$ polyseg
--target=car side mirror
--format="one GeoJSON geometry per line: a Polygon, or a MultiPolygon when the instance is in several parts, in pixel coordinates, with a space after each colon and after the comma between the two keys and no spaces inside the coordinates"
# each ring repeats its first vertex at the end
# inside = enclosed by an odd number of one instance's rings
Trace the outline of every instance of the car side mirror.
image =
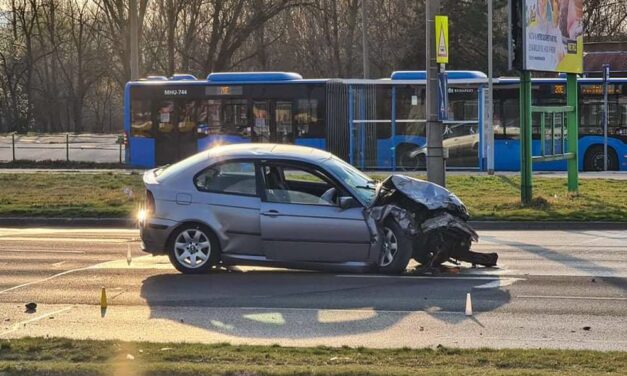
{"type": "Polygon", "coordinates": [[[341,196],[343,197],[339,197],[339,206],[342,210],[352,208],[357,206],[357,202],[356,201],[353,197],[347,196],[341,196]]]}

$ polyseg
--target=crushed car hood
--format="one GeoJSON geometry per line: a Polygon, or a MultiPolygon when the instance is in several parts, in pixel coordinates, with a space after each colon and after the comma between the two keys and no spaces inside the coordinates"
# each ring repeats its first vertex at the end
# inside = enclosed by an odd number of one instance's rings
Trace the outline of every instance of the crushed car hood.
{"type": "Polygon", "coordinates": [[[391,175],[380,184],[377,190],[377,196],[371,207],[374,207],[387,204],[387,197],[397,191],[401,193],[406,197],[414,202],[423,206],[429,210],[445,210],[449,212],[459,214],[465,219],[469,218],[468,210],[461,200],[453,193],[441,186],[434,183],[402,175],[391,175]]]}

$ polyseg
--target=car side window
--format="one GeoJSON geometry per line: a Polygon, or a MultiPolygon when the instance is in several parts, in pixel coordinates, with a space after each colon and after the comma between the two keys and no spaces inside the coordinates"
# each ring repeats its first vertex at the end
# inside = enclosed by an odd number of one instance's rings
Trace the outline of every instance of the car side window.
{"type": "Polygon", "coordinates": [[[263,166],[262,170],[265,184],[264,190],[267,202],[298,204],[324,205],[337,206],[337,199],[339,192],[333,183],[321,172],[317,170],[297,167],[286,165],[275,164],[263,166]]]}
{"type": "Polygon", "coordinates": [[[251,162],[228,162],[212,166],[204,170],[195,177],[194,184],[201,191],[235,194],[252,195],[256,195],[255,165],[251,162]]]}

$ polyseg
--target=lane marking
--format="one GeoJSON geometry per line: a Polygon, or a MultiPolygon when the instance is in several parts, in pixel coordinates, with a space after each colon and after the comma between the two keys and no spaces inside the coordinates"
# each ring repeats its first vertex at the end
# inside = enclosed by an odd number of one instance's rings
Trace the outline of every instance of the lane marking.
{"type": "Polygon", "coordinates": [[[59,267],[65,263],[67,262],[65,261],[61,261],[56,263],[51,264],[51,266],[55,267],[59,267]]]}
{"type": "Polygon", "coordinates": [[[50,312],[41,315],[28,320],[16,323],[9,329],[1,333],[0,332],[0,337],[5,336],[3,335],[9,334],[18,330],[22,327],[30,323],[32,323],[53,315],[71,310],[74,307],[72,306],[50,312]]]}
{"type": "Polygon", "coordinates": [[[477,286],[474,286],[473,289],[487,289],[498,288],[507,286],[511,285],[515,282],[522,280],[524,280],[520,278],[504,278],[497,280],[488,282],[477,286]]]}
{"type": "Polygon", "coordinates": [[[627,301],[627,298],[619,297],[594,297],[572,296],[556,296],[534,295],[520,295],[516,298],[531,299],[562,299],[585,300],[590,300],[613,301],[627,301]]]}
{"type": "Polygon", "coordinates": [[[85,251],[67,250],[52,250],[32,249],[26,250],[4,249],[0,249],[0,253],[20,253],[31,252],[42,253],[63,254],[83,254],[87,253],[85,251]]]}
{"type": "Polygon", "coordinates": [[[43,279],[33,281],[29,282],[19,285],[8,288],[0,291],[0,295],[17,289],[37,284],[51,280],[58,277],[77,272],[86,270],[91,268],[91,266],[83,267],[84,268],[73,269],[58,273],[43,279]]]}
{"type": "MultiPolygon", "coordinates": [[[[497,281],[503,278],[496,276],[402,276],[380,275],[352,275],[348,274],[346,275],[337,275],[334,277],[345,278],[372,278],[395,279],[414,279],[437,280],[480,280],[497,281]]],[[[520,278],[520,280],[525,280],[527,279],[520,278]]]]}

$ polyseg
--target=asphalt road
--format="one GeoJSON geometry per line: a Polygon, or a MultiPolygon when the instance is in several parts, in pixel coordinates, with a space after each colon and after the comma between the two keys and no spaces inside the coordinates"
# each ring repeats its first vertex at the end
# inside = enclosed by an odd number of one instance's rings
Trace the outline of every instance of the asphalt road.
{"type": "Polygon", "coordinates": [[[437,275],[419,275],[410,269],[402,276],[331,274],[258,268],[244,268],[198,276],[185,276],[177,273],[169,264],[167,258],[146,256],[139,251],[135,230],[54,229],[0,229],[0,339],[27,336],[53,336],[131,340],[251,343],[261,344],[390,347],[418,347],[442,345],[464,347],[578,348],[627,351],[627,231],[483,231],[475,250],[499,252],[499,268],[450,268],[437,275]],[[109,307],[102,312],[99,305],[101,286],[106,286],[109,307]],[[466,295],[471,292],[474,316],[464,316],[466,295]],[[24,305],[30,301],[38,304],[36,313],[26,313],[24,305]],[[127,255],[131,246],[130,265],[127,255]]]}

